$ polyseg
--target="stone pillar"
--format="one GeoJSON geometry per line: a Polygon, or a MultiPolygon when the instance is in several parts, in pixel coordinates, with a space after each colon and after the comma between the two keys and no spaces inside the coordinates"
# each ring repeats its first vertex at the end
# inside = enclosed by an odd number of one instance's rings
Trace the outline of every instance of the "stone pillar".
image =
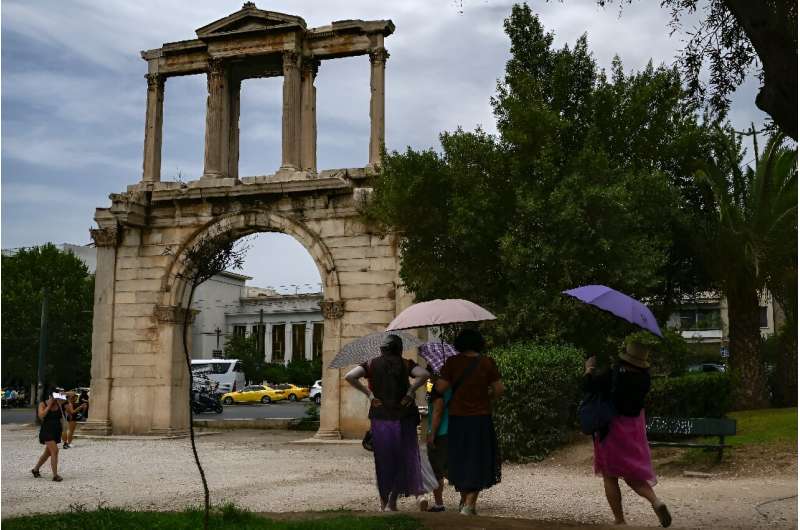
{"type": "Polygon", "coordinates": [[[320,415],[320,427],[315,437],[321,439],[341,439],[340,422],[341,406],[340,402],[341,388],[342,383],[340,369],[326,368],[341,348],[341,336],[344,312],[344,302],[328,300],[319,302],[324,320],[323,363],[323,388],[320,415]]]}
{"type": "Polygon", "coordinates": [[[272,339],[273,325],[267,322],[265,330],[265,362],[272,362],[272,339]]]}
{"type": "Polygon", "coordinates": [[[321,61],[311,59],[303,62],[301,80],[301,133],[300,138],[301,160],[301,169],[315,174],[317,170],[316,154],[317,150],[316,96],[316,90],[314,82],[321,61]]]}
{"type": "Polygon", "coordinates": [[[300,120],[301,90],[300,73],[298,65],[299,57],[295,51],[283,51],[283,74],[284,78],[283,89],[282,128],[282,160],[281,169],[296,170],[300,168],[300,120]]]}
{"type": "Polygon", "coordinates": [[[147,74],[147,96],[145,130],[143,157],[143,174],[142,181],[148,183],[160,181],[163,117],[163,105],[165,77],[158,74],[147,74]]]}
{"type": "Polygon", "coordinates": [[[207,80],[208,89],[205,140],[205,157],[203,178],[223,178],[227,176],[229,154],[228,150],[230,114],[230,94],[228,76],[224,63],[217,59],[210,59],[207,80]]]}
{"type": "MultiPolygon", "coordinates": [[[[177,306],[155,306],[154,317],[158,324],[158,344],[159,354],[156,359],[155,370],[158,383],[148,390],[153,393],[154,406],[149,434],[158,435],[184,435],[188,432],[189,420],[189,376],[183,346],[183,324],[188,319],[190,327],[198,311],[177,306]]],[[[189,333],[187,346],[192,352],[191,335],[189,333]]]]}
{"type": "Polygon", "coordinates": [[[229,130],[228,149],[228,176],[232,178],[238,179],[239,149],[239,132],[241,79],[229,79],[229,115],[228,126],[229,130]]]}
{"type": "Polygon", "coordinates": [[[313,339],[313,322],[307,320],[305,330],[305,352],[304,352],[306,360],[311,360],[313,356],[313,351],[312,347],[313,339]]]}
{"type": "Polygon", "coordinates": [[[380,164],[381,150],[385,141],[385,63],[389,56],[385,48],[380,47],[370,51],[371,74],[370,79],[370,89],[371,93],[370,104],[370,126],[369,165],[375,167],[380,164]]]}
{"type": "Polygon", "coordinates": [[[293,354],[292,333],[292,323],[287,320],[284,330],[285,349],[284,360],[284,364],[288,364],[292,359],[293,354]]]}
{"type": "Polygon", "coordinates": [[[117,246],[119,242],[119,230],[116,226],[89,230],[97,250],[92,337],[91,386],[89,417],[87,421],[81,425],[81,432],[105,435],[111,434],[110,405],[112,382],[112,347],[114,339],[114,318],[117,246]]]}

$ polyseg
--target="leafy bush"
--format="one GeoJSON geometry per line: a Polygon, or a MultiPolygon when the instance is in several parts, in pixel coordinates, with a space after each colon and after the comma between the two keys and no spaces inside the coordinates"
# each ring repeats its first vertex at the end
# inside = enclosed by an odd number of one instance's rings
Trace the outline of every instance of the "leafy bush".
{"type": "Polygon", "coordinates": [[[710,417],[715,418],[722,417],[730,410],[732,389],[731,378],[727,373],[698,373],[668,378],[657,378],[653,380],[651,389],[646,399],[645,410],[648,416],[695,417],[710,417]]]}
{"type": "Polygon", "coordinates": [[[575,347],[563,345],[522,342],[494,349],[489,353],[496,361],[507,391],[494,407],[494,419],[503,458],[510,460],[541,460],[551,450],[565,441],[573,426],[580,390],[580,382],[583,371],[583,352],[575,347]]]}

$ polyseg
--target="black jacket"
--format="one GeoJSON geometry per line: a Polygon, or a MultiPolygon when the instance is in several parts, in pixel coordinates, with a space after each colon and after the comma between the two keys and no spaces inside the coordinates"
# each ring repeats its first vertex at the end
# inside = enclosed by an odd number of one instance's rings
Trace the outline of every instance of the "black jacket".
{"type": "Polygon", "coordinates": [[[601,393],[610,397],[618,414],[635,417],[639,415],[644,405],[645,397],[649,391],[651,382],[648,370],[635,368],[624,365],[615,365],[609,370],[585,375],[582,386],[585,393],[601,393]]]}

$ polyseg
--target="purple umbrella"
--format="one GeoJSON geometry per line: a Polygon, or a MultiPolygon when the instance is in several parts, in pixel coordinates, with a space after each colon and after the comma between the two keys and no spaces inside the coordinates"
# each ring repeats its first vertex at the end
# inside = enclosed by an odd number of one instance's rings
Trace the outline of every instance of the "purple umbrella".
{"type": "Polygon", "coordinates": [[[562,292],[581,301],[613,314],[658,336],[663,338],[662,333],[652,312],[643,304],[637,300],[606,286],[600,285],[588,285],[562,292]]]}

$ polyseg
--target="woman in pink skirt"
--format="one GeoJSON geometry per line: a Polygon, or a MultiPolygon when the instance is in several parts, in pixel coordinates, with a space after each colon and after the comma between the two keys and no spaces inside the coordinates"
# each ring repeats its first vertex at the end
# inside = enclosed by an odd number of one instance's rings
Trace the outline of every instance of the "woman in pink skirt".
{"type": "Polygon", "coordinates": [[[596,360],[594,355],[587,360],[583,386],[586,392],[599,393],[609,396],[616,410],[616,415],[606,429],[594,435],[594,469],[596,474],[603,477],[606,496],[617,524],[625,524],[619,480],[623,479],[632,490],[649,501],[662,527],[668,527],[671,523],[671,516],[667,507],[656,495],[653,488],[657,481],[652,467],[651,456],[646,435],[645,415],[643,408],[645,397],[650,388],[649,353],[645,345],[633,342],[628,344],[625,351],[619,355],[619,362],[610,369],[603,372],[596,371],[596,360]]]}

